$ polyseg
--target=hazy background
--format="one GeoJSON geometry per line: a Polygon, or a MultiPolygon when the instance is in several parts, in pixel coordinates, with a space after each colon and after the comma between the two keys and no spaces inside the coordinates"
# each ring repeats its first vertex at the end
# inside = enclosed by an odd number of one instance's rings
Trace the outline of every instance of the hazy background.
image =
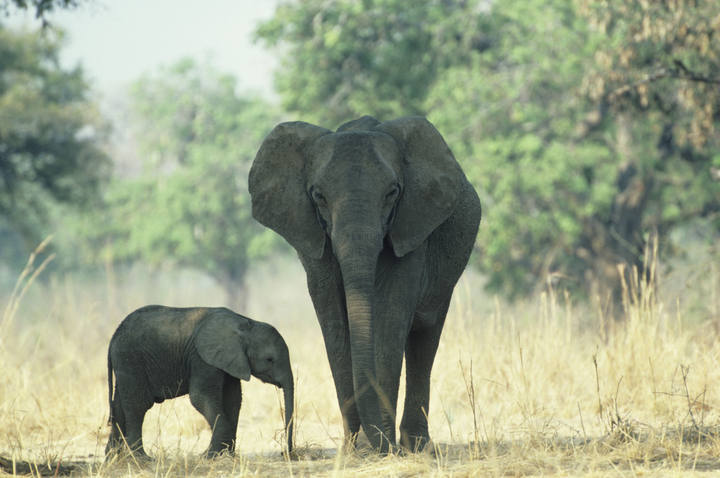
{"type": "Polygon", "coordinates": [[[484,217],[469,270],[479,294],[509,303],[532,299],[549,288],[566,292],[571,300],[619,317],[623,286],[650,270],[649,249],[658,248],[658,286],[669,300],[683,304],[697,320],[714,320],[718,314],[717,262],[720,231],[720,34],[720,8],[713,3],[652,5],[639,1],[623,6],[588,0],[506,4],[485,1],[429,2],[405,8],[401,2],[263,2],[214,0],[208,3],[65,1],[31,3],[3,1],[0,101],[0,297],[9,296],[29,255],[41,241],[51,237],[35,261],[47,261],[37,283],[63,279],[106,283],[112,314],[125,314],[135,305],[115,301],[134,273],[151,280],[145,300],[160,303],[177,299],[158,291],[180,289],[179,278],[191,273],[190,288],[205,284],[216,292],[208,302],[247,310],[257,269],[298,278],[292,288],[304,290],[301,271],[288,244],[250,218],[247,171],[264,136],[280,121],[300,119],[332,127],[366,113],[385,119],[414,114],[425,115],[439,128],[481,197],[484,217]]]}
{"type": "MultiPolygon", "coordinates": [[[[224,292],[224,303],[243,308],[249,297],[248,268],[292,255],[286,243],[251,220],[246,189],[247,170],[264,136],[280,121],[300,119],[332,127],[366,113],[384,119],[413,114],[426,115],[441,131],[481,197],[485,216],[471,265],[486,291],[508,301],[531,297],[549,286],[568,291],[575,301],[595,304],[612,315],[622,307],[622,282],[649,267],[647,250],[656,240],[668,294],[683,295],[682,282],[713,272],[702,268],[717,262],[720,224],[719,54],[717,33],[720,11],[714,3],[652,5],[641,2],[620,6],[594,1],[520,3],[510,6],[484,1],[431,2],[406,8],[399,2],[173,2],[112,2],[59,0],[22,7],[22,2],[5,0],[3,24],[2,145],[0,205],[0,272],[7,289],[31,252],[42,239],[55,235],[46,252],[55,254],[47,274],[122,275],[127,268],[146,267],[153,271],[190,270],[206,275],[224,292]]],[[[711,304],[702,316],[713,317],[718,313],[711,304]]]]}
{"type": "MultiPolygon", "coordinates": [[[[66,68],[81,64],[94,90],[104,99],[123,95],[125,89],[142,74],[154,70],[160,65],[168,65],[184,57],[208,58],[218,68],[236,76],[240,89],[251,90],[269,98],[273,97],[272,72],[278,61],[269,51],[253,42],[253,31],[259,21],[270,19],[278,1],[272,0],[257,2],[246,0],[214,0],[201,4],[196,2],[161,0],[148,3],[137,0],[119,2],[103,1],[82,3],[77,9],[69,11],[60,10],[49,15],[53,25],[66,33],[65,43],[60,55],[61,64],[66,68]]],[[[43,23],[32,12],[14,9],[2,21],[9,27],[36,29],[43,23]]]]}
{"type": "MultiPolygon", "coordinates": [[[[0,453],[43,462],[73,457],[98,466],[107,435],[106,355],[109,336],[125,315],[144,304],[226,305],[277,327],[289,343],[297,384],[299,475],[335,474],[339,469],[376,475],[564,474],[570,475],[719,469],[720,195],[720,4],[715,1],[677,2],[558,0],[504,2],[476,0],[137,1],[55,0],[41,1],[0,0],[0,371],[0,453]],[[284,241],[252,220],[247,189],[248,169],[263,138],[280,121],[300,119],[331,128],[368,113],[382,120],[423,114],[440,130],[481,199],[484,217],[471,260],[456,289],[432,377],[430,432],[442,446],[435,456],[334,459],[343,432],[322,340],[296,254],[284,241]]],[[[281,424],[275,389],[252,380],[244,388],[237,459],[208,465],[197,458],[209,439],[209,428],[185,399],[166,402],[148,414],[146,442],[159,467],[142,473],[285,474],[288,465],[277,454],[281,424]]],[[[129,469],[101,469],[96,474],[118,476],[129,469]]]]}

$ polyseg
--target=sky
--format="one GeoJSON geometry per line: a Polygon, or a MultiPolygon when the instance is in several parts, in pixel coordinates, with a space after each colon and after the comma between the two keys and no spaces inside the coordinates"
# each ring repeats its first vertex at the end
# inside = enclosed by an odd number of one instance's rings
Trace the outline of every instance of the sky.
{"type": "MultiPolygon", "coordinates": [[[[259,94],[272,102],[278,100],[272,88],[272,73],[277,61],[276,56],[253,42],[253,32],[260,21],[271,17],[279,0],[83,0],[78,8],[66,11],[60,10],[47,16],[50,23],[66,31],[66,42],[60,53],[62,64],[69,68],[81,63],[103,116],[113,125],[110,141],[116,168],[130,174],[139,171],[141,161],[132,131],[132,124],[128,108],[128,86],[143,74],[155,72],[162,66],[170,65],[180,59],[188,57],[209,61],[218,70],[232,74],[236,77],[239,94],[259,94]]],[[[39,28],[41,23],[35,19],[33,12],[11,11],[11,16],[0,18],[5,26],[39,28]]]]}
{"type": "MultiPolygon", "coordinates": [[[[59,11],[48,16],[51,23],[64,29],[67,34],[66,45],[62,52],[61,60],[65,66],[82,65],[91,83],[103,102],[123,94],[125,87],[143,74],[155,71],[162,65],[168,65],[184,57],[207,59],[220,70],[237,76],[239,91],[258,93],[269,99],[273,99],[272,72],[277,62],[272,54],[253,42],[252,35],[257,23],[272,16],[278,0],[85,0],[77,10],[59,11]]],[[[30,12],[17,12],[2,21],[9,26],[27,25],[31,27],[39,25],[30,12]]]]}

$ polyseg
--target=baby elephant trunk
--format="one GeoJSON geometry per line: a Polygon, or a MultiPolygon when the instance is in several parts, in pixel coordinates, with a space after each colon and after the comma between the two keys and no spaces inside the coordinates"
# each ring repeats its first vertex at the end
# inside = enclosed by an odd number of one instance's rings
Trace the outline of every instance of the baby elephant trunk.
{"type": "Polygon", "coordinates": [[[293,450],[293,438],[294,422],[293,418],[294,408],[294,383],[292,375],[291,375],[287,383],[282,384],[282,388],[284,393],[285,419],[285,428],[287,436],[287,445],[289,455],[293,450]]]}

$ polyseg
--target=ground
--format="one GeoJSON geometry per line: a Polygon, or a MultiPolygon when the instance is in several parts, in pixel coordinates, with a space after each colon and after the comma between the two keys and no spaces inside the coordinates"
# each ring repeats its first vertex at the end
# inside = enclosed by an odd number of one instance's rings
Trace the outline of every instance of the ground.
{"type": "Polygon", "coordinates": [[[433,371],[429,422],[433,443],[422,453],[379,456],[363,448],[349,453],[341,450],[342,425],[320,332],[312,311],[299,266],[292,260],[257,268],[246,315],[275,325],[288,342],[296,378],[296,438],[298,459],[290,462],[283,455],[282,391],[253,379],[243,384],[244,400],[240,416],[236,456],[207,461],[199,457],[209,442],[210,429],[185,396],[156,406],[147,415],[144,431],[146,448],[153,458],[150,462],[117,461],[102,463],[107,435],[107,344],[115,327],[127,313],[144,304],[159,303],[170,305],[221,305],[222,293],[210,280],[192,272],[164,271],[152,273],[138,267],[123,271],[107,271],[96,278],[56,275],[31,284],[15,311],[12,297],[0,295],[0,311],[6,311],[0,323],[0,450],[1,467],[49,475],[72,470],[78,476],[538,476],[605,476],[612,475],[691,476],[708,471],[720,472],[720,373],[719,308],[717,267],[708,264],[702,287],[710,287],[702,305],[683,303],[683,292],[671,296],[641,281],[628,294],[627,309],[620,319],[608,319],[591,305],[576,304],[559,292],[549,290],[522,304],[509,305],[482,292],[481,279],[469,271],[458,285],[433,371]],[[22,470],[23,461],[32,469],[22,470]]]}

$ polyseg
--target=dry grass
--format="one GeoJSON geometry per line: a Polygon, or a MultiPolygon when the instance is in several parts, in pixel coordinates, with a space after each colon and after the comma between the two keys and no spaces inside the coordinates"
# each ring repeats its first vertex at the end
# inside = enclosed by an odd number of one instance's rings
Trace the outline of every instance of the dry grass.
{"type": "MultiPolygon", "coordinates": [[[[238,456],[209,461],[198,458],[210,439],[210,430],[185,397],[156,405],[147,415],[144,433],[148,452],[156,458],[151,463],[102,463],[107,432],[106,347],[114,328],[129,311],[148,302],[175,305],[219,305],[222,295],[208,279],[188,272],[150,274],[138,268],[118,274],[109,269],[100,280],[82,280],[71,277],[49,277],[46,284],[31,284],[18,308],[12,296],[0,302],[0,310],[7,310],[0,327],[0,454],[38,464],[74,463],[78,474],[93,476],[506,476],[598,476],[617,475],[686,476],[709,470],[720,472],[720,356],[718,296],[707,293],[703,314],[688,314],[682,302],[664,303],[641,278],[628,286],[626,320],[613,323],[551,291],[521,306],[508,306],[483,295],[477,278],[468,273],[459,284],[435,364],[429,420],[434,443],[426,453],[383,457],[364,451],[348,454],[338,452],[343,430],[320,333],[311,308],[300,267],[293,261],[257,269],[247,315],[274,324],[288,341],[296,373],[298,461],[288,462],[281,456],[281,394],[275,388],[253,380],[245,385],[238,435],[238,456]]],[[[704,264],[708,272],[701,287],[717,283],[717,268],[704,264]]],[[[18,289],[22,291],[33,272],[29,272],[18,289]]]]}

